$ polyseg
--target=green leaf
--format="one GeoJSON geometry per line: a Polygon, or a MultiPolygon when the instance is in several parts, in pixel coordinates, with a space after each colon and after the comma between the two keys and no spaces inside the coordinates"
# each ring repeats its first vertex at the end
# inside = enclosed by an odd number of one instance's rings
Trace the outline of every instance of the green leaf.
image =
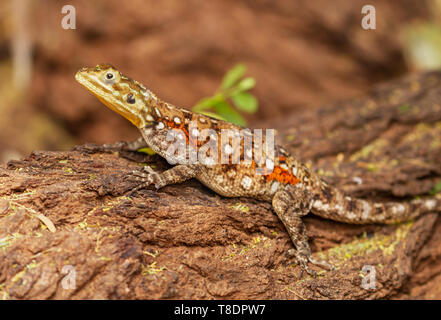
{"type": "Polygon", "coordinates": [[[241,91],[245,91],[251,89],[255,86],[256,82],[254,78],[250,77],[244,78],[246,79],[241,80],[237,86],[237,88],[241,91]]]}
{"type": "Polygon", "coordinates": [[[246,122],[244,118],[227,102],[226,101],[222,101],[213,106],[213,109],[227,121],[240,126],[246,126],[246,122]]]}
{"type": "Polygon", "coordinates": [[[200,112],[198,112],[198,113],[208,116],[215,119],[226,121],[226,119],[221,116],[220,115],[213,112],[208,111],[204,110],[200,112]]]}
{"type": "Polygon", "coordinates": [[[231,98],[238,109],[245,112],[249,113],[253,113],[257,111],[258,106],[258,102],[256,98],[251,94],[246,92],[241,92],[231,97],[231,98]]]}
{"type": "Polygon", "coordinates": [[[221,85],[221,89],[227,89],[232,87],[244,74],[246,70],[246,66],[242,64],[238,64],[235,66],[226,73],[222,81],[221,85]]]}
{"type": "Polygon", "coordinates": [[[210,108],[217,103],[224,100],[223,96],[220,94],[218,94],[212,97],[207,97],[200,100],[192,109],[195,112],[200,112],[203,110],[209,109],[210,108]]]}

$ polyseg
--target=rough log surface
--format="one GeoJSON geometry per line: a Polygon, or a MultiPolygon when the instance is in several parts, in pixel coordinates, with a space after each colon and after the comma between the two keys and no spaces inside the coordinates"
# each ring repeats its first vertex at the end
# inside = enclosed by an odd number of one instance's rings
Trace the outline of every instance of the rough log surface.
{"type": "MultiPolygon", "coordinates": [[[[134,185],[125,179],[128,172],[145,164],[151,165],[157,170],[165,170],[169,165],[157,156],[126,152],[105,153],[96,145],[82,145],[68,152],[35,151],[23,161],[12,161],[0,168],[0,297],[10,299],[84,299],[89,298],[134,299],[352,299],[395,298],[441,298],[441,222],[437,213],[430,213],[414,221],[392,226],[353,226],[308,216],[306,222],[314,254],[325,258],[337,266],[336,271],[321,271],[318,277],[300,276],[299,267],[290,263],[285,252],[292,247],[289,237],[273,212],[270,204],[244,198],[230,199],[220,197],[194,180],[182,184],[165,187],[157,192],[152,189],[143,190],[130,196],[125,193],[134,185]],[[362,288],[363,274],[361,270],[367,264],[376,269],[376,287],[368,290],[362,288]],[[76,275],[75,289],[63,289],[63,268],[67,265],[74,266],[76,275]]],[[[336,185],[351,195],[380,200],[396,200],[401,201],[431,192],[441,177],[441,72],[412,76],[380,86],[364,98],[328,105],[312,110],[302,110],[264,126],[279,128],[279,140],[294,154],[320,173],[328,183],[336,185]]]]}

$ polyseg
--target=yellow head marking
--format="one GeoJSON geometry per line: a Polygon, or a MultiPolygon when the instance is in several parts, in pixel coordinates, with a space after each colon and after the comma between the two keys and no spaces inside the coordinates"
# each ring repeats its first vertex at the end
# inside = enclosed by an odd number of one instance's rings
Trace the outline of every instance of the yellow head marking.
{"type": "Polygon", "coordinates": [[[111,65],[106,64],[90,68],[83,68],[75,74],[75,78],[78,82],[91,92],[104,104],[112,110],[120,114],[130,121],[139,128],[145,127],[147,123],[151,121],[152,117],[147,117],[151,111],[148,105],[150,99],[152,99],[145,87],[136,81],[129,78],[123,75],[111,65]]]}

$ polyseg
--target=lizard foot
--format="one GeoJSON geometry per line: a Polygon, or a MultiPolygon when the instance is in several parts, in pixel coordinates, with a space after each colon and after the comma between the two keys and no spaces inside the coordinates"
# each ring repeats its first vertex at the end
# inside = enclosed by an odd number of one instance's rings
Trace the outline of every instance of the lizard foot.
{"type": "Polygon", "coordinates": [[[154,185],[157,190],[163,186],[163,180],[160,175],[159,173],[155,172],[152,168],[148,166],[144,166],[142,170],[134,170],[128,177],[129,180],[133,180],[139,183],[136,187],[130,190],[130,193],[133,193],[141,189],[146,188],[151,185],[154,185]]]}
{"type": "Polygon", "coordinates": [[[313,258],[311,254],[307,254],[301,253],[293,249],[289,249],[287,253],[289,256],[297,258],[296,259],[298,264],[300,265],[301,269],[300,278],[302,275],[304,270],[305,271],[312,277],[317,278],[317,272],[313,270],[310,269],[308,263],[318,266],[321,268],[326,269],[331,271],[335,268],[329,263],[325,261],[321,260],[317,260],[313,258]]]}

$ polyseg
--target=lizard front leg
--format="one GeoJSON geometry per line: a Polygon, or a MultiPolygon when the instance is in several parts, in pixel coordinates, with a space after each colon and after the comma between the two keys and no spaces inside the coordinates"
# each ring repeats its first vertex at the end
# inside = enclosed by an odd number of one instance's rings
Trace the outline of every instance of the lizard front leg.
{"type": "Polygon", "coordinates": [[[196,177],[201,167],[199,164],[193,164],[191,165],[178,165],[174,167],[161,173],[157,173],[148,166],[144,166],[144,170],[133,171],[131,176],[128,178],[134,178],[139,184],[138,186],[131,190],[133,192],[140,189],[145,188],[153,184],[157,190],[167,185],[173,184],[180,183],[192,178],[196,177]]]}
{"type": "Polygon", "coordinates": [[[148,146],[143,137],[141,135],[140,137],[133,141],[127,142],[123,141],[117,142],[110,144],[104,144],[103,146],[104,150],[119,150],[132,151],[136,151],[141,148],[147,147],[148,146]]]}
{"type": "Polygon", "coordinates": [[[316,276],[316,272],[311,270],[308,265],[309,262],[320,267],[332,270],[334,268],[328,262],[312,259],[311,251],[308,242],[308,238],[305,226],[302,220],[302,217],[309,213],[312,206],[312,195],[309,191],[305,190],[298,186],[287,186],[286,188],[277,192],[274,196],[272,201],[272,205],[277,215],[284,225],[296,249],[294,254],[301,268],[307,272],[308,274],[316,276]]]}

